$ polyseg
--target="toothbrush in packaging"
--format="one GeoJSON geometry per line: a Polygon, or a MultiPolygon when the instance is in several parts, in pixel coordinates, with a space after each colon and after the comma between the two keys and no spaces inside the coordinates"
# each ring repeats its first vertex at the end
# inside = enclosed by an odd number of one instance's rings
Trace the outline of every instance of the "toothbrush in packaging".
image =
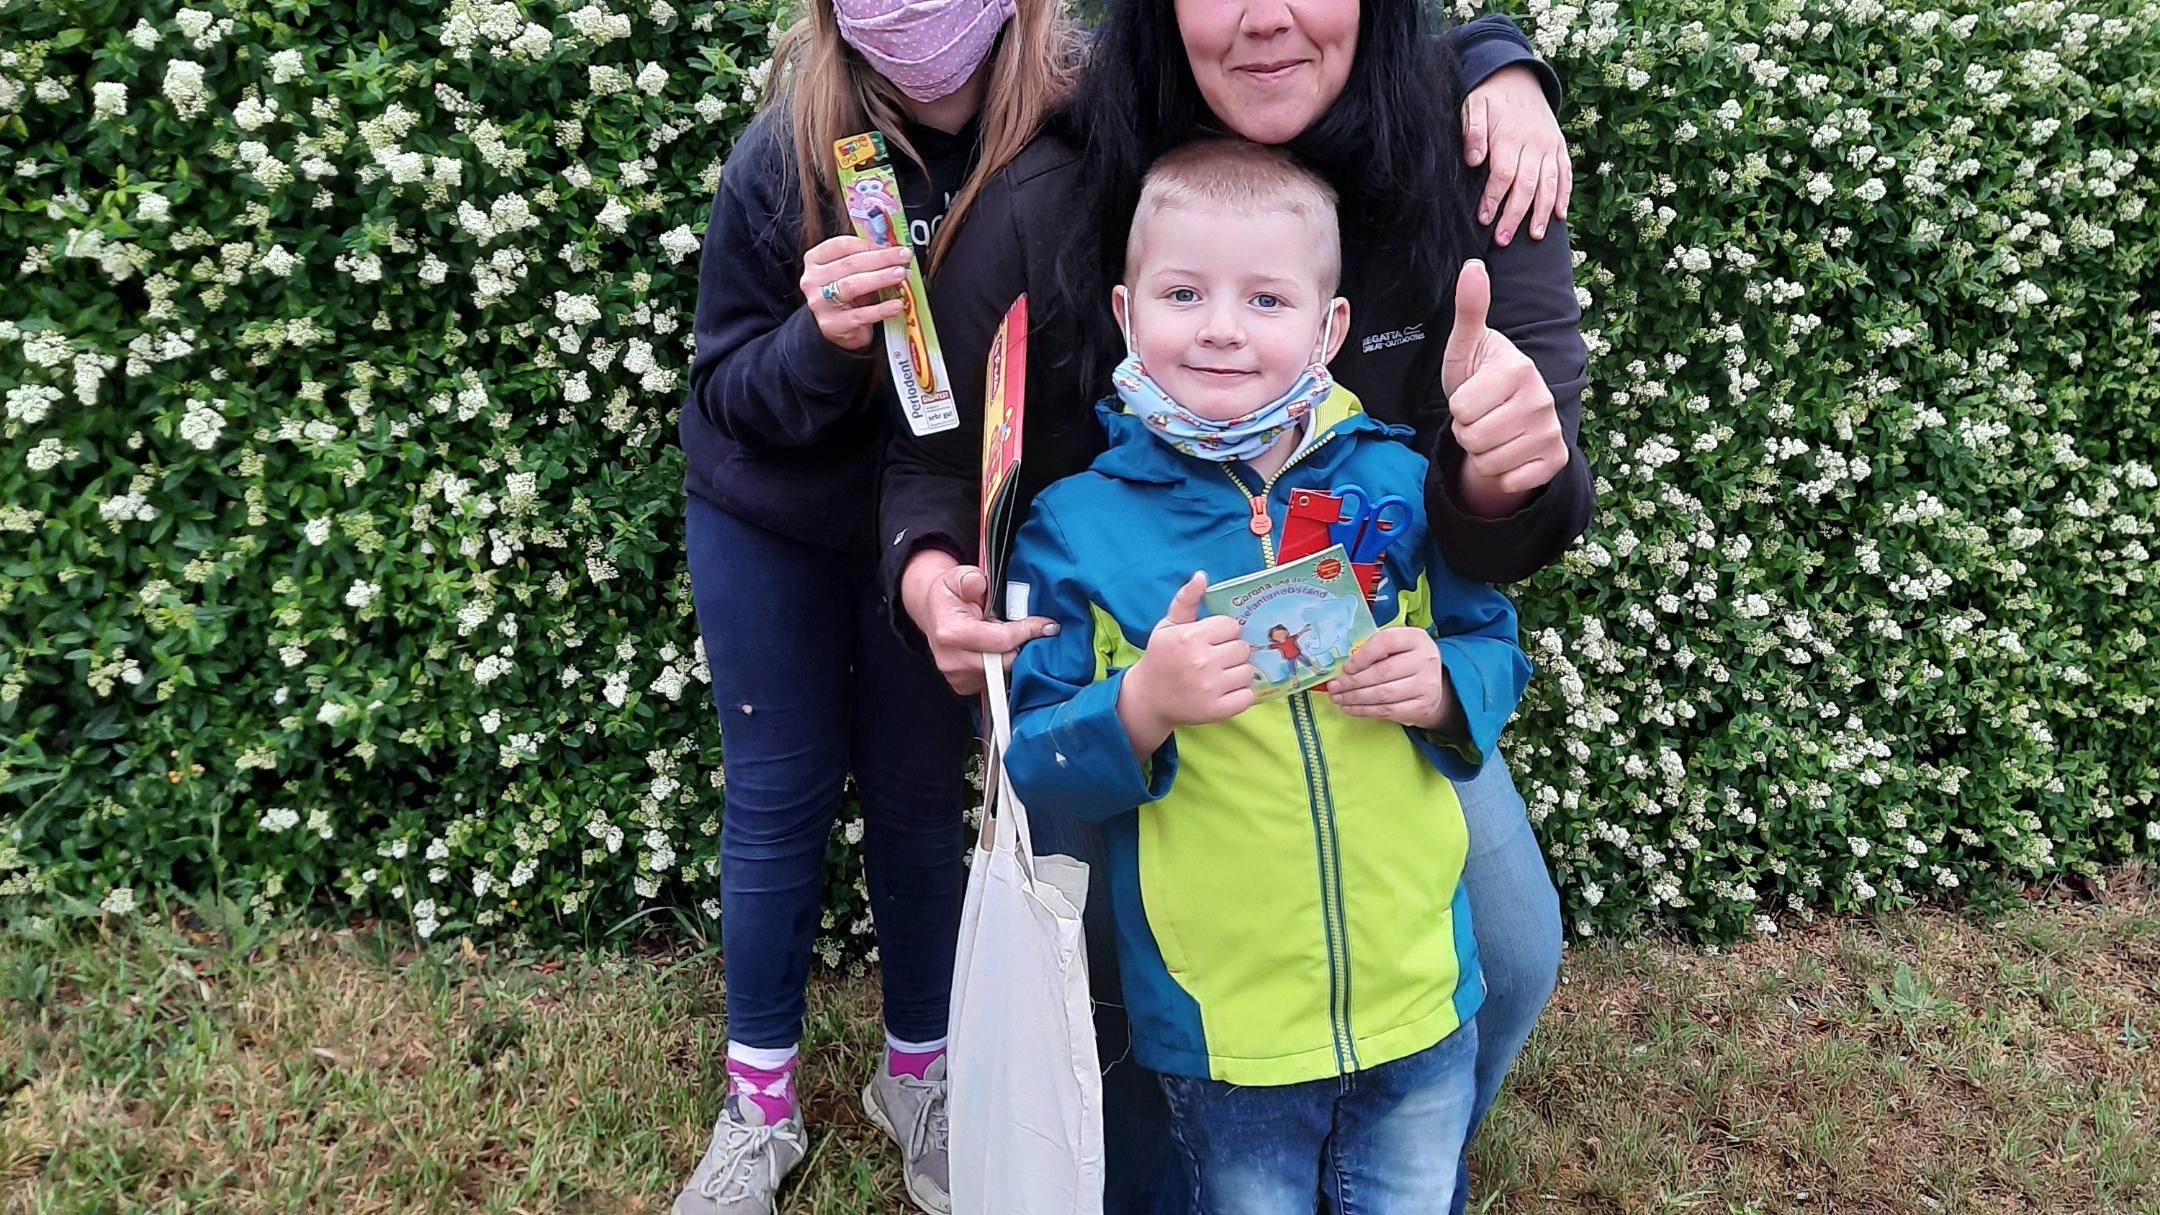
{"type": "MultiPolygon", "coordinates": [[[[918,255],[907,267],[907,276],[898,289],[903,306],[899,315],[884,320],[885,346],[899,402],[912,433],[921,436],[956,428],[959,420],[930,311],[918,255]]],[[[909,228],[881,133],[872,132],[841,139],[834,145],[842,197],[857,235],[883,248],[909,244],[909,228]]]]}

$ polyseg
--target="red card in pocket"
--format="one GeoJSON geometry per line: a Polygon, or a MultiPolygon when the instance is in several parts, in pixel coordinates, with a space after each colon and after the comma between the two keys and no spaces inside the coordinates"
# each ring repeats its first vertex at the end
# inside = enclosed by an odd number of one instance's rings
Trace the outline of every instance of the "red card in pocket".
{"type": "Polygon", "coordinates": [[[1334,543],[1328,529],[1340,520],[1341,502],[1337,496],[1316,490],[1302,489],[1291,492],[1277,564],[1292,562],[1320,551],[1334,543]]]}

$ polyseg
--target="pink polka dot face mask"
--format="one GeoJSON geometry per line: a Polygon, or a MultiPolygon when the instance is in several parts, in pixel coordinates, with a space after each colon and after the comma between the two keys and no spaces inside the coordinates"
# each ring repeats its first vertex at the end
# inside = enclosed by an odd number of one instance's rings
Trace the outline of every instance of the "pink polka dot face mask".
{"type": "Polygon", "coordinates": [[[926,104],[958,91],[987,56],[1005,22],[1013,16],[1015,0],[833,0],[840,33],[878,71],[909,97],[926,104]]]}

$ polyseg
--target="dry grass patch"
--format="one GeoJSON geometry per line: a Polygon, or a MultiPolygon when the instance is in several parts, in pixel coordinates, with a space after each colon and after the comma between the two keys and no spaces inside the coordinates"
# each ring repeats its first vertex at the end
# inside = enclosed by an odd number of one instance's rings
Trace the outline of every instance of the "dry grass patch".
{"type": "MultiPolygon", "coordinates": [[[[216,934],[139,922],[48,941],[0,935],[0,1213],[134,1211],[301,1212],[661,1212],[702,1148],[722,1085],[722,972],[714,956],[682,949],[607,960],[427,951],[379,929],[216,934]]],[[[1601,944],[1571,952],[1559,994],[1476,1152],[1482,1212],[1949,1213],[2160,1213],[2160,986],[2160,893],[2144,870],[2118,872],[2105,902],[2053,901],[1991,921],[1927,911],[1868,922],[1816,922],[1719,954],[1665,943],[1601,944]]],[[[813,1144],[784,1209],[816,1215],[903,1211],[894,1152],[862,1117],[855,1096],[882,1048],[873,985],[829,979],[814,987],[804,1085],[813,1144]]]]}
{"type": "MultiPolygon", "coordinates": [[[[18,940],[0,948],[0,1088],[13,1089],[0,1113],[0,1169],[9,1177],[0,1211],[113,1210],[611,1212],[661,1211],[703,1148],[722,1078],[721,968],[708,956],[652,955],[612,962],[412,952],[384,933],[289,931],[254,944],[148,925],[69,941],[55,953],[18,940]]],[[[854,1105],[854,1091],[883,1041],[861,1012],[875,997],[859,984],[823,984],[814,996],[805,1095],[814,1126],[812,1163],[796,1186],[795,1209],[820,1213],[892,1209],[898,1182],[880,1138],[854,1105]]]]}
{"type": "Polygon", "coordinates": [[[2160,896],[2143,870],[2116,873],[2105,902],[2051,901],[1992,921],[1924,911],[1861,923],[1818,921],[1718,954],[1656,941],[1571,952],[1558,995],[1480,1146],[1480,1205],[1489,1211],[1978,1212],[2160,1212],[2160,1050],[2160,896]]]}

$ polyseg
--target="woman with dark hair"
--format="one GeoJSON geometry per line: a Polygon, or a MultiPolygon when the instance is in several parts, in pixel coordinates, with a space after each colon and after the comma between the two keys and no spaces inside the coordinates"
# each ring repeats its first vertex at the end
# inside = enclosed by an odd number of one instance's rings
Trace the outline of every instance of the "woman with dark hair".
{"type": "MultiPolygon", "coordinates": [[[[886,585],[906,629],[917,629],[956,690],[980,689],[980,653],[1011,653],[1049,622],[985,618],[991,590],[973,565],[984,351],[1007,305],[1025,291],[1031,307],[1022,498],[1086,467],[1106,443],[1090,409],[1125,350],[1107,308],[1142,176],[1156,156],[1199,135],[1227,133],[1284,147],[1323,176],[1341,197],[1342,295],[1351,300],[1353,330],[1330,369],[1380,420],[1410,427],[1433,468],[1426,492],[1433,533],[1454,572],[1480,581],[1515,582],[1550,564],[1588,526],[1593,485],[1576,443],[1586,360],[1564,226],[1546,226],[1567,188],[1565,159],[1544,160],[1528,181],[1498,162],[1476,175],[1454,158],[1466,125],[1461,84],[1498,76],[1557,105],[1557,81],[1505,22],[1489,18],[1443,35],[1423,0],[1112,0],[1069,106],[982,194],[975,222],[953,246],[931,293],[964,425],[928,439],[899,436],[888,458],[882,509],[886,585]],[[1528,204],[1527,241],[1520,210],[1495,206],[1499,189],[1528,204]]],[[[1464,879],[1488,990],[1478,1028],[1476,1125],[1550,995],[1561,949],[1557,898],[1509,771],[1497,756],[1457,789],[1472,838],[1464,879]]],[[[1158,1091],[1122,1058],[1125,1029],[1106,926],[1090,925],[1091,957],[1106,1078],[1111,1212],[1181,1209],[1158,1091]]],[[[1037,846],[1087,857],[1101,845],[1060,823],[1056,841],[1038,825],[1037,846]]],[[[1484,84],[1487,103],[1513,96],[1484,84]]]]}

